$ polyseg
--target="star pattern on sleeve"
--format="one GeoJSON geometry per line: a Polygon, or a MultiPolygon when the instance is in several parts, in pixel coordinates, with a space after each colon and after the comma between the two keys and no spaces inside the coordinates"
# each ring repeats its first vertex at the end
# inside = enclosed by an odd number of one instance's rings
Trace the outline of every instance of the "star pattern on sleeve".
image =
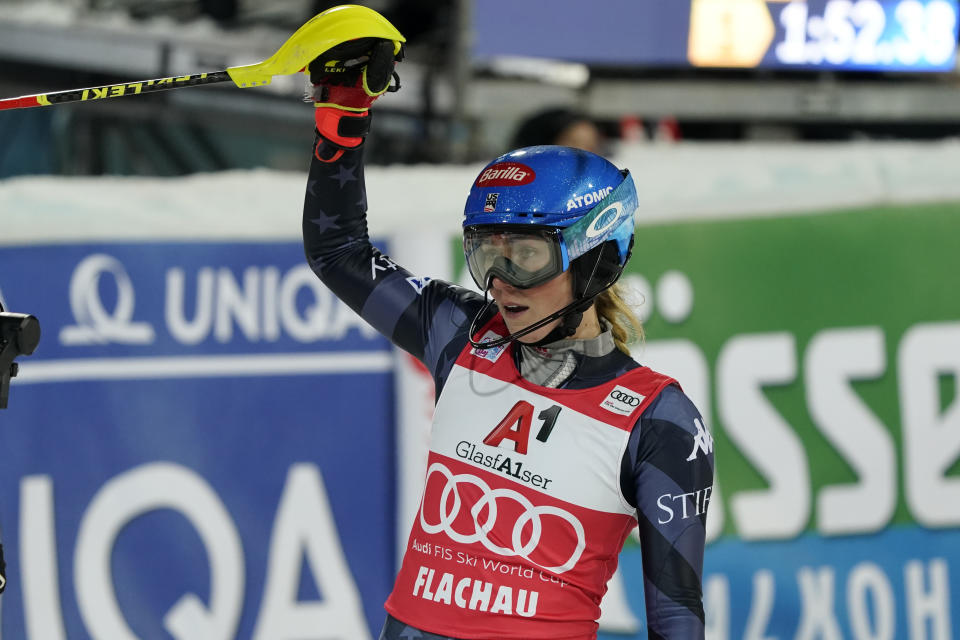
{"type": "Polygon", "coordinates": [[[339,181],[339,186],[342,190],[346,184],[358,180],[354,174],[358,166],[347,167],[342,164],[338,166],[338,171],[336,175],[329,176],[331,179],[339,181]]]}
{"type": "Polygon", "coordinates": [[[416,640],[421,639],[424,637],[421,631],[412,627],[408,625],[404,629],[400,634],[400,638],[404,640],[416,640]]]}
{"type": "Polygon", "coordinates": [[[319,217],[310,218],[310,222],[318,228],[320,232],[325,232],[332,229],[339,229],[340,225],[336,221],[338,216],[332,216],[327,214],[318,208],[319,217]]]}

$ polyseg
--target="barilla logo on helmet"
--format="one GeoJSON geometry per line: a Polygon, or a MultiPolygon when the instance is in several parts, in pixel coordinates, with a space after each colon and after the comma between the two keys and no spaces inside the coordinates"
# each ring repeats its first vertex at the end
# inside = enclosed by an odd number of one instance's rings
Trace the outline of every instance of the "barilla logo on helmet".
{"type": "Polygon", "coordinates": [[[520,186],[531,183],[536,177],[534,170],[526,165],[514,162],[502,162],[490,166],[483,171],[474,183],[476,187],[520,186]]]}

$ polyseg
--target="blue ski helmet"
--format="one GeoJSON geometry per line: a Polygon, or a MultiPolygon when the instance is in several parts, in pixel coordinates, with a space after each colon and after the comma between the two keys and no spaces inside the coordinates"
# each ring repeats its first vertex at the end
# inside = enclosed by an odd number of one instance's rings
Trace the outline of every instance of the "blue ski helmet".
{"type": "Polygon", "coordinates": [[[600,156],[580,149],[546,145],[522,148],[496,158],[481,171],[473,184],[466,202],[463,225],[465,254],[470,274],[481,289],[485,289],[494,275],[522,289],[536,286],[564,272],[578,259],[593,251],[596,258],[583,260],[586,280],[575,273],[575,295],[592,298],[597,289],[609,287],[618,277],[630,254],[634,230],[634,214],[638,207],[636,190],[631,176],[600,156]],[[535,243],[541,256],[533,265],[516,258],[521,247],[530,253],[530,243],[535,243]],[[524,238],[512,250],[503,246],[503,236],[524,238]],[[596,286],[587,288],[586,281],[594,280],[596,286]],[[549,256],[541,253],[547,245],[549,256]]]}

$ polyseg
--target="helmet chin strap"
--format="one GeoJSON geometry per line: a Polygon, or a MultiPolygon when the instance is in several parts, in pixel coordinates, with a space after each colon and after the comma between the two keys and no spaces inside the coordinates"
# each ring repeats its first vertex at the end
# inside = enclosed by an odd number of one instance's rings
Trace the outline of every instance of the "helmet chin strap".
{"type": "Polygon", "coordinates": [[[479,329],[479,319],[485,316],[496,303],[494,299],[487,299],[492,283],[492,276],[488,277],[484,294],[486,303],[475,316],[470,325],[468,340],[473,348],[486,349],[504,346],[559,319],[563,319],[559,325],[549,332],[547,336],[531,344],[531,346],[542,346],[574,335],[582,320],[583,313],[592,306],[595,297],[612,286],[619,278],[624,266],[622,265],[614,277],[597,291],[588,296],[584,295],[588,289],[600,262],[599,255],[581,293],[573,302],[526,327],[505,337],[481,342],[475,341],[473,337],[479,329]]]}
{"type": "MultiPolygon", "coordinates": [[[[475,316],[470,326],[470,332],[469,342],[474,348],[485,349],[500,347],[510,343],[551,323],[560,318],[566,319],[568,314],[576,316],[575,323],[569,333],[564,338],[574,334],[582,318],[582,311],[570,314],[585,302],[592,304],[592,296],[589,301],[578,300],[518,331],[501,338],[481,342],[475,341],[473,337],[479,329],[480,318],[486,316],[490,309],[495,306],[496,301],[491,298],[487,302],[475,316]]],[[[548,339],[565,324],[561,322],[561,324],[548,335],[548,339]]],[[[545,342],[542,340],[532,344],[539,345],[545,342]]],[[[551,338],[552,341],[561,338],[551,338]]]]}
{"type": "MultiPolygon", "coordinates": [[[[543,338],[535,342],[531,343],[531,346],[544,346],[554,342],[568,338],[575,334],[582,320],[585,309],[578,308],[562,317],[560,323],[543,338]]],[[[592,298],[586,307],[587,309],[592,303],[592,298]]]]}

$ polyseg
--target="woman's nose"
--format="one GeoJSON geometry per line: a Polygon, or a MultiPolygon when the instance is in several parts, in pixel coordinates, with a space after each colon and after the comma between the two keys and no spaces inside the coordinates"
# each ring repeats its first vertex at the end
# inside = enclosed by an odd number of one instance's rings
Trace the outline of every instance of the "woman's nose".
{"type": "Polygon", "coordinates": [[[495,289],[503,291],[511,291],[515,289],[514,287],[505,281],[500,278],[496,276],[492,276],[491,281],[491,289],[495,289]]]}

